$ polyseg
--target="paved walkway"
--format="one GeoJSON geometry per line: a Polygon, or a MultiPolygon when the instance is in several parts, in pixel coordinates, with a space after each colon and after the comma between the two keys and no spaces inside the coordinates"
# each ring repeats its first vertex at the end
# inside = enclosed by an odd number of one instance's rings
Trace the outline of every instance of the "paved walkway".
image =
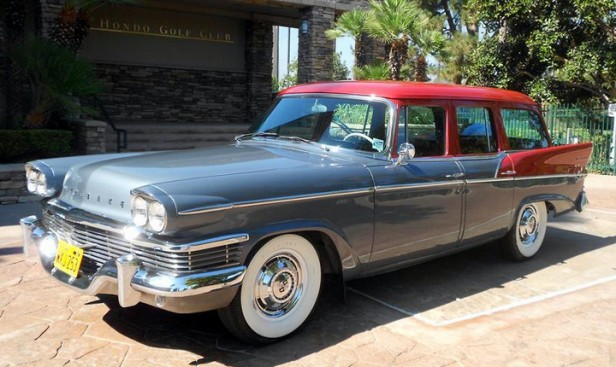
{"type": "Polygon", "coordinates": [[[544,248],[533,261],[513,264],[502,259],[495,246],[490,245],[400,271],[349,283],[348,303],[342,304],[330,293],[325,292],[311,322],[297,335],[264,348],[243,344],[228,336],[214,312],[193,315],[175,315],[144,305],[121,309],[113,299],[84,296],[50,280],[32,259],[25,259],[21,253],[21,240],[18,226],[0,226],[0,366],[26,365],[31,366],[91,365],[108,366],[187,366],[206,365],[261,366],[274,365],[307,366],[519,366],[616,366],[616,193],[616,177],[589,176],[586,184],[591,205],[582,214],[573,213],[556,219],[549,226],[544,248]]]}

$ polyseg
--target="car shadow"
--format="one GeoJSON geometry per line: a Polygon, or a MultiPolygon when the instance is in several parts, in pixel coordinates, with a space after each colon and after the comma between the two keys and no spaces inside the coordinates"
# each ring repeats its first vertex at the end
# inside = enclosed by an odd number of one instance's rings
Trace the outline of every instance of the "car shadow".
{"type": "MultiPolygon", "coordinates": [[[[327,282],[310,322],[297,333],[276,343],[263,346],[245,344],[235,339],[226,332],[215,312],[186,315],[173,314],[145,305],[122,309],[114,297],[101,298],[110,308],[103,320],[120,333],[142,344],[153,347],[189,351],[201,357],[186,365],[198,365],[214,362],[237,366],[251,366],[284,364],[323,350],[371,329],[408,317],[408,315],[378,303],[355,292],[347,292],[347,303],[341,302],[327,282]]],[[[497,242],[398,271],[349,282],[348,287],[368,294],[393,293],[405,299],[405,307],[415,312],[421,312],[445,305],[449,302],[495,288],[501,288],[505,284],[551,266],[565,263],[576,256],[616,244],[616,235],[606,238],[549,226],[544,246],[539,254],[532,260],[514,264],[501,257],[497,242]]]]}

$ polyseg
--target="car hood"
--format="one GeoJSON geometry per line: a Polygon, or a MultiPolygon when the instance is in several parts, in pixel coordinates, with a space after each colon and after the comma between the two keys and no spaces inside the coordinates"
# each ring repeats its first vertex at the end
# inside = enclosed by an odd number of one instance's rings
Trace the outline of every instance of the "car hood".
{"type": "MultiPolygon", "coordinates": [[[[117,158],[72,167],[66,176],[60,198],[62,202],[91,213],[124,222],[130,222],[130,209],[131,191],[148,186],[153,186],[170,196],[191,194],[198,196],[206,196],[216,192],[217,202],[211,205],[218,205],[222,201],[243,200],[255,200],[264,195],[272,195],[271,190],[280,190],[284,184],[279,188],[262,188],[255,190],[250,181],[262,181],[265,176],[269,181],[273,177],[298,177],[297,173],[302,172],[302,191],[311,190],[322,190],[317,187],[313,188],[305,181],[313,170],[322,170],[328,168],[354,167],[355,174],[364,177],[352,186],[366,186],[369,175],[363,165],[341,157],[328,155],[322,150],[304,143],[282,142],[243,142],[233,145],[191,150],[162,152],[117,158]],[[218,196],[222,193],[231,193],[236,197],[231,198],[218,196]]],[[[176,211],[191,210],[190,204],[185,201],[176,211]]],[[[204,205],[196,202],[204,198],[193,197],[194,206],[204,205]]]]}

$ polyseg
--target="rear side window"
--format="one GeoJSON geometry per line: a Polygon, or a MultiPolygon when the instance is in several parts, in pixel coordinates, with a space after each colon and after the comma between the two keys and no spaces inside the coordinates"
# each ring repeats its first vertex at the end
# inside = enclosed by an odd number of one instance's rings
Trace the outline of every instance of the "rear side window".
{"type": "Polygon", "coordinates": [[[510,148],[514,150],[520,150],[546,147],[549,145],[546,131],[537,113],[533,111],[520,109],[502,109],[501,114],[507,137],[508,137],[510,148]]]}
{"type": "Polygon", "coordinates": [[[414,145],[417,157],[439,156],[444,154],[445,111],[443,107],[435,106],[413,106],[404,106],[401,112],[399,130],[398,143],[407,142],[414,145]]]}
{"type": "Polygon", "coordinates": [[[461,154],[477,154],[495,152],[498,150],[496,137],[494,130],[493,123],[489,109],[484,107],[461,107],[456,107],[456,113],[460,148],[461,154]]]}

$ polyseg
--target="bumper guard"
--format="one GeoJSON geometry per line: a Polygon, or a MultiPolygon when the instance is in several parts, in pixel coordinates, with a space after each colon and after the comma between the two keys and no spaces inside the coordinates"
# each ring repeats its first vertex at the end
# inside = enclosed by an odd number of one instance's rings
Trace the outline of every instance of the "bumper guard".
{"type": "Polygon", "coordinates": [[[40,222],[36,216],[29,216],[20,220],[23,239],[23,252],[28,256],[38,253],[38,258],[44,269],[55,279],[87,295],[108,294],[117,294],[121,307],[130,307],[140,302],[153,303],[157,306],[163,308],[165,297],[176,298],[202,295],[217,290],[230,288],[238,285],[242,282],[246,268],[245,266],[237,266],[196,273],[182,274],[173,274],[146,267],[136,255],[128,253],[114,260],[107,261],[96,273],[75,278],[55,268],[53,264],[55,255],[41,249],[41,245],[49,238],[56,238],[40,222]]]}

